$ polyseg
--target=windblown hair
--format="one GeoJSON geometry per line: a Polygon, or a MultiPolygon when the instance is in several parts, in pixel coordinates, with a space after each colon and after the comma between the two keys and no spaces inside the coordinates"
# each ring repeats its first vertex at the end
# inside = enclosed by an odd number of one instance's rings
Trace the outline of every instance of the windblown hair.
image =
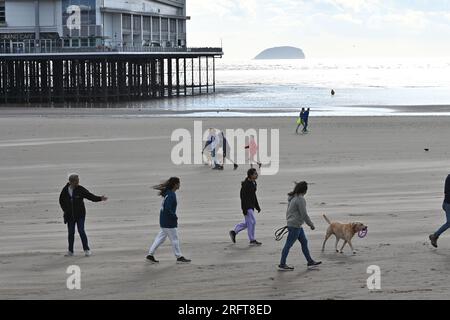
{"type": "Polygon", "coordinates": [[[152,187],[154,189],[159,191],[159,195],[163,197],[165,196],[167,190],[173,190],[175,186],[176,185],[180,183],[180,179],[176,177],[173,177],[168,180],[158,185],[152,187]]]}
{"type": "Polygon", "coordinates": [[[294,196],[302,194],[306,194],[307,190],[308,190],[308,186],[307,182],[303,181],[299,183],[296,183],[294,190],[292,192],[288,193],[288,196],[294,196]]]}

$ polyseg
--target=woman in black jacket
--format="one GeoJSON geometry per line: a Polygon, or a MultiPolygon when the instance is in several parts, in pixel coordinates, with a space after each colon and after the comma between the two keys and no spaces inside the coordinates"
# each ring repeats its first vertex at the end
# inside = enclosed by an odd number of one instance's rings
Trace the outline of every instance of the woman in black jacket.
{"type": "Polygon", "coordinates": [[[83,249],[85,253],[85,256],[90,256],[91,254],[86,233],[84,227],[86,215],[86,210],[84,202],[84,198],[94,202],[106,201],[108,197],[102,196],[97,196],[92,194],[85,188],[79,185],[79,176],[75,174],[69,175],[69,182],[62,190],[59,198],[59,202],[64,214],[64,223],[67,224],[68,230],[68,238],[69,246],[67,256],[74,256],[74,248],[75,226],[77,226],[78,232],[82,241],[83,249]]]}
{"type": "Polygon", "coordinates": [[[247,228],[250,245],[255,246],[259,246],[263,243],[258,242],[255,237],[255,228],[256,222],[254,214],[255,208],[258,212],[262,212],[256,196],[257,186],[256,181],[258,177],[257,169],[251,168],[253,169],[248,170],[246,180],[242,182],[242,185],[240,193],[242,211],[245,217],[245,221],[237,225],[233,230],[229,232],[232,242],[236,244],[236,235],[247,228]]]}

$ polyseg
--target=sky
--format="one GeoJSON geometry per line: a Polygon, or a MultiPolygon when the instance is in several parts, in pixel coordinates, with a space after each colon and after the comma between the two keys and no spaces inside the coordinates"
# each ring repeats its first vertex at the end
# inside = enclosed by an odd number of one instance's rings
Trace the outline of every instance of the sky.
{"type": "Polygon", "coordinates": [[[335,58],[410,57],[415,58],[450,57],[450,0],[187,0],[187,12],[191,19],[188,23],[188,43],[189,47],[202,46],[219,46],[223,43],[226,59],[251,59],[264,49],[271,47],[287,45],[302,48],[308,58],[335,58]]]}

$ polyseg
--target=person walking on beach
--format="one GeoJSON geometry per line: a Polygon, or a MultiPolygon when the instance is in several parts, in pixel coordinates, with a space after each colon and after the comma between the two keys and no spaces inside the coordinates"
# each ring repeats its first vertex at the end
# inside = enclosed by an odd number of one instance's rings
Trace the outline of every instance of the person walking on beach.
{"type": "Polygon", "coordinates": [[[203,155],[206,149],[207,160],[209,162],[206,164],[213,166],[213,160],[212,156],[213,152],[213,147],[215,139],[215,131],[213,128],[209,128],[209,133],[202,152],[203,155]]]}
{"type": "Polygon", "coordinates": [[[252,135],[251,135],[249,140],[249,144],[244,148],[249,150],[249,162],[252,169],[255,162],[257,164],[260,169],[262,165],[259,161],[255,160],[255,156],[257,156],[258,150],[258,146],[256,142],[255,137],[252,135]]]}
{"type": "Polygon", "coordinates": [[[203,151],[208,148],[209,148],[211,156],[211,161],[212,169],[215,170],[223,170],[223,166],[218,163],[217,158],[217,154],[219,142],[219,138],[218,137],[215,129],[214,128],[210,128],[209,130],[209,134],[204,148],[203,151]]]}
{"type": "Polygon", "coordinates": [[[71,174],[69,177],[69,181],[62,190],[59,198],[59,202],[62,210],[64,213],[64,223],[67,224],[68,232],[68,240],[69,246],[66,256],[74,256],[74,249],[75,227],[77,227],[82,243],[85,256],[90,256],[91,254],[90,248],[88,242],[88,238],[85,231],[86,210],[84,202],[84,198],[94,202],[106,201],[108,198],[104,196],[97,196],[91,193],[79,184],[79,174],[71,174]]]}
{"type": "Polygon", "coordinates": [[[245,218],[244,222],[241,223],[235,226],[234,230],[230,231],[229,234],[233,243],[236,243],[236,235],[247,228],[248,236],[251,246],[259,246],[263,245],[255,239],[255,227],[256,226],[255,213],[254,214],[255,208],[260,214],[261,210],[258,202],[256,194],[257,189],[257,185],[256,181],[258,178],[258,174],[256,169],[253,168],[248,170],[247,174],[247,178],[243,181],[240,193],[241,204],[241,208],[245,218]]]}
{"type": "Polygon", "coordinates": [[[289,198],[288,199],[289,203],[286,215],[287,221],[288,236],[282,252],[281,260],[279,266],[279,270],[284,271],[291,271],[295,268],[287,265],[287,258],[291,248],[297,240],[300,242],[303,254],[306,258],[308,267],[313,267],[321,264],[323,262],[317,262],[312,259],[308,247],[308,242],[303,227],[305,223],[313,230],[315,230],[315,226],[308,215],[306,207],[306,202],[304,196],[306,195],[308,188],[308,184],[305,182],[296,183],[294,190],[288,194],[289,198]]]}
{"type": "Polygon", "coordinates": [[[234,166],[234,170],[237,170],[239,166],[231,159],[231,148],[222,130],[219,134],[219,147],[222,147],[223,155],[223,162],[222,167],[224,167],[227,158],[230,162],[232,162],[234,166]]]}
{"type": "Polygon", "coordinates": [[[446,179],[444,190],[445,198],[444,197],[443,210],[444,210],[446,214],[446,218],[447,222],[435,233],[429,236],[432,245],[436,248],[438,247],[437,242],[439,238],[443,233],[449,229],[450,229],[450,174],[449,174],[446,179]]]}
{"type": "Polygon", "coordinates": [[[211,155],[211,151],[210,144],[211,146],[211,141],[207,140],[205,143],[205,145],[202,151],[202,155],[205,154],[205,149],[206,151],[206,162],[203,163],[207,166],[212,166],[213,161],[211,155]]]}
{"type": "Polygon", "coordinates": [[[304,113],[303,121],[304,123],[303,125],[304,127],[302,132],[305,133],[309,132],[308,131],[308,127],[310,112],[310,108],[308,108],[304,113]]]}
{"type": "Polygon", "coordinates": [[[300,127],[304,125],[304,118],[305,108],[302,108],[302,109],[299,116],[297,120],[297,123],[296,134],[298,134],[298,129],[299,131],[300,127]]]}
{"type": "Polygon", "coordinates": [[[165,241],[167,237],[170,239],[177,263],[190,263],[191,261],[183,256],[180,249],[180,243],[177,230],[178,226],[178,218],[176,213],[177,207],[177,201],[176,192],[180,187],[180,179],[176,177],[173,177],[163,183],[153,187],[153,189],[158,190],[161,197],[163,197],[163,201],[160,210],[160,225],[161,229],[149,250],[148,256],[146,257],[147,261],[155,264],[160,262],[154,257],[156,251],[165,241]]]}

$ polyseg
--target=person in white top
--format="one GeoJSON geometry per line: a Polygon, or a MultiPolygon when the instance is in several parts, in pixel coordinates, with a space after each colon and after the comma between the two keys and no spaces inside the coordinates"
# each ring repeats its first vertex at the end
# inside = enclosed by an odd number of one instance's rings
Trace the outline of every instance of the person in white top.
{"type": "Polygon", "coordinates": [[[217,156],[219,145],[219,137],[218,137],[215,129],[210,127],[209,131],[209,135],[208,135],[206,144],[204,150],[209,148],[212,160],[211,163],[213,171],[214,170],[221,170],[224,168],[217,161],[217,156]]]}

